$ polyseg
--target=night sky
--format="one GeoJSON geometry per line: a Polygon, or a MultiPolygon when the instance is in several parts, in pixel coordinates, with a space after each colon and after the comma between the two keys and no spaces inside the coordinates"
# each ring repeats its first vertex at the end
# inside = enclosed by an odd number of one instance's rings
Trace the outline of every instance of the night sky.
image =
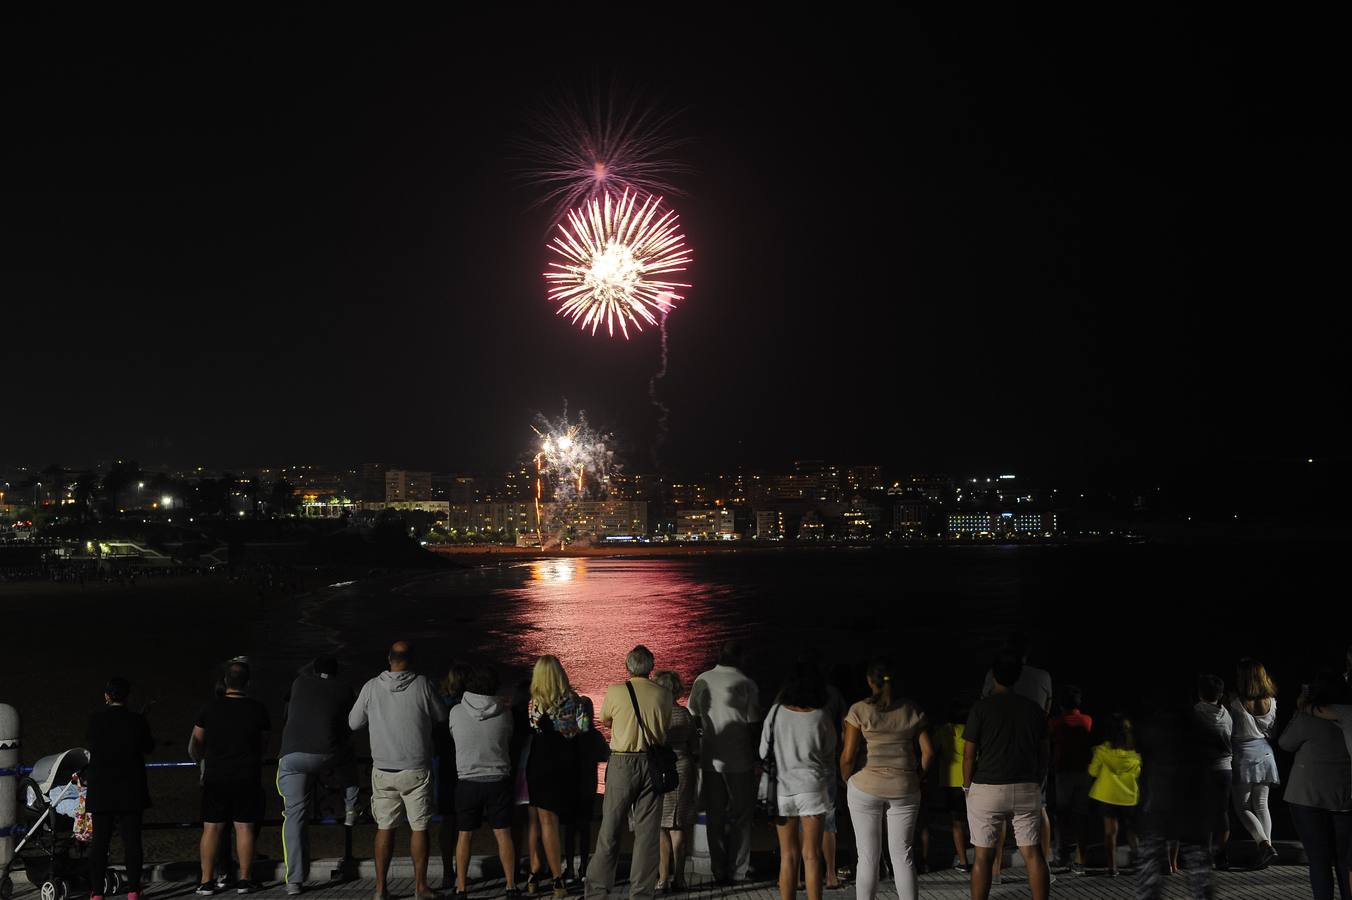
{"type": "Polygon", "coordinates": [[[504,470],[528,445],[533,414],[578,408],[615,433],[631,468],[646,469],[657,420],[646,389],[658,363],[657,334],[612,340],[585,335],[551,313],[542,281],[547,215],[516,179],[511,146],[546,93],[612,79],[680,112],[692,174],[675,202],[696,255],[688,301],[670,319],[668,470],[693,471],[815,457],[949,471],[1005,469],[1068,474],[1181,460],[1335,457],[1346,421],[1348,156],[1344,52],[1333,24],[1313,18],[1223,20],[1173,13],[1134,20],[988,11],[951,22],[889,14],[790,16],[783,4],[758,13],[657,6],[679,24],[604,12],[514,13],[498,21],[267,13],[267,19],[32,19],[4,13],[4,66],[0,462],[79,465],[119,456],[182,465],[387,462],[439,470],[504,470]]]}

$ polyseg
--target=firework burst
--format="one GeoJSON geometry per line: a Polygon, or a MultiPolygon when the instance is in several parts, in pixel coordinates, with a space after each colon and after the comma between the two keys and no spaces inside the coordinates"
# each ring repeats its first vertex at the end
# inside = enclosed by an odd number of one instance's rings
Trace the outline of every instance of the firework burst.
{"type": "Polygon", "coordinates": [[[580,101],[574,96],[562,96],[549,103],[534,120],[534,136],[521,143],[524,182],[543,191],[536,203],[553,208],[555,221],[561,220],[566,212],[609,193],[656,194],[674,196],[681,194],[670,178],[691,171],[674,153],[689,141],[675,136],[671,126],[678,113],[661,111],[634,93],[626,95],[613,88],[606,92],[597,85],[580,101]]]}
{"type": "Polygon", "coordinates": [[[603,320],[611,337],[617,324],[626,340],[630,324],[641,332],[644,322],[653,325],[683,297],[678,291],[691,285],[667,280],[662,277],[681,272],[692,262],[691,251],[679,229],[679,218],[673,210],[662,208],[662,198],[649,196],[639,204],[637,194],[627,191],[617,200],[608,193],[570,211],[549,246],[562,260],[551,262],[545,276],[550,301],[559,305],[556,312],[595,335],[603,320]]]}
{"type": "Polygon", "coordinates": [[[538,475],[537,494],[538,499],[560,501],[604,497],[608,494],[614,454],[607,446],[608,435],[593,430],[588,424],[584,413],[576,422],[571,422],[566,414],[557,421],[551,421],[541,416],[533,429],[539,439],[538,451],[534,455],[538,475]]]}
{"type": "Polygon", "coordinates": [[[537,424],[532,427],[538,439],[537,449],[532,453],[536,474],[534,502],[538,536],[542,547],[551,541],[556,543],[567,527],[569,505],[573,502],[589,499],[603,499],[609,495],[611,473],[614,467],[614,451],[607,446],[609,436],[589,428],[584,412],[575,423],[570,420],[566,411],[558,421],[552,421],[541,415],[537,417],[537,424]],[[545,504],[552,504],[552,512],[547,522],[545,504]],[[551,537],[547,542],[546,531],[551,537]]]}

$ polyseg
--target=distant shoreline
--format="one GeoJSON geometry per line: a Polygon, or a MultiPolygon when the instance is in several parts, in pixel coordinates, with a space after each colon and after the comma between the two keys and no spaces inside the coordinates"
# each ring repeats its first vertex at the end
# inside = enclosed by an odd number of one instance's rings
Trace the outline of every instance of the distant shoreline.
{"type": "Polygon", "coordinates": [[[784,554],[882,553],[924,549],[1023,547],[1058,547],[1125,542],[1136,543],[1145,540],[1137,536],[1093,538],[1065,538],[1017,541],[1000,540],[940,541],[887,544],[865,543],[795,543],[778,544],[743,542],[628,544],[570,547],[560,550],[542,550],[538,548],[488,544],[430,545],[423,549],[454,560],[477,557],[528,561],[533,559],[622,557],[631,559],[784,554]]]}

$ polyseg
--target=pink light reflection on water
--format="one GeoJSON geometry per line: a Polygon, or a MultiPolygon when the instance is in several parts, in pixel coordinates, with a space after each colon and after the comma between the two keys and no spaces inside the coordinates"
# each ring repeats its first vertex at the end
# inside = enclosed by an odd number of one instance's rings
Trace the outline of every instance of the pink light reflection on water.
{"type": "Polygon", "coordinates": [[[626,679],[625,656],[636,644],[643,644],[653,652],[657,670],[674,669],[687,687],[709,663],[724,635],[718,603],[732,592],[726,588],[690,577],[689,570],[677,563],[646,562],[637,566],[621,560],[555,558],[529,562],[529,580],[510,592],[521,635],[514,650],[526,659],[553,652],[563,663],[574,689],[593,700],[598,712],[607,686],[626,679]]]}
{"type": "Polygon", "coordinates": [[[575,689],[600,705],[606,686],[625,679],[625,654],[639,643],[653,651],[657,669],[674,669],[687,686],[707,666],[724,636],[718,601],[731,595],[731,589],[692,577],[682,564],[647,561],[637,565],[621,560],[554,558],[529,562],[529,579],[520,587],[509,591],[520,635],[513,650],[528,660],[549,652],[560,658],[575,689]]]}

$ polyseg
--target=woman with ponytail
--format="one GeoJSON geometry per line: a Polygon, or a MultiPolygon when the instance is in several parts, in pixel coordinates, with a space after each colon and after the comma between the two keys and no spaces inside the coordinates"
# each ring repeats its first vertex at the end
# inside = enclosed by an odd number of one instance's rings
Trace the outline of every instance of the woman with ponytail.
{"type": "Polygon", "coordinates": [[[899,900],[917,900],[918,892],[913,846],[921,799],[921,785],[936,755],[924,714],[917,705],[901,697],[898,681],[891,663],[877,659],[868,666],[867,681],[872,696],[853,705],[846,715],[840,770],[847,787],[847,800],[855,832],[858,855],[856,878],[856,900],[875,900],[877,892],[883,820],[886,815],[889,848],[899,900]],[[918,741],[921,758],[917,764],[914,747],[918,741]],[[858,766],[861,754],[865,757],[863,767],[858,766]]]}

